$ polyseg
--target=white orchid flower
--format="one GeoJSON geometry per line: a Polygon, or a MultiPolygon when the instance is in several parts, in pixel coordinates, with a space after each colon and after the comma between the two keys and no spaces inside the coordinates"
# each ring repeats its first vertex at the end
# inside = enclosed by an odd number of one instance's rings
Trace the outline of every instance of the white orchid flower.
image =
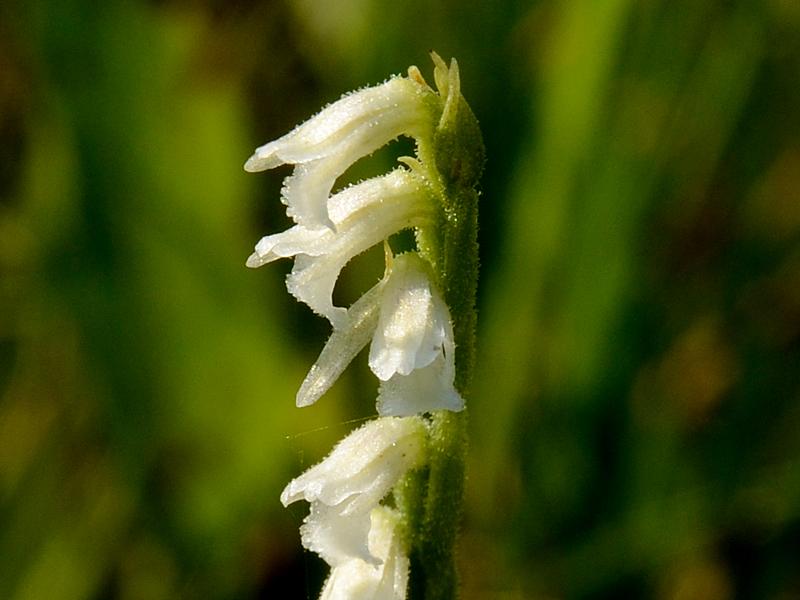
{"type": "Polygon", "coordinates": [[[429,87],[415,78],[393,77],[381,85],[365,88],[344,96],[283,137],[258,148],[245,165],[245,171],[256,172],[274,168],[282,164],[289,163],[297,165],[293,174],[284,183],[282,200],[287,206],[287,213],[299,224],[312,229],[323,227],[336,228],[336,223],[327,204],[335,180],[360,158],[368,155],[402,134],[418,139],[432,136],[434,101],[435,95],[429,87]]]}
{"type": "Polygon", "coordinates": [[[370,527],[368,537],[368,544],[371,555],[378,558],[378,565],[357,558],[353,558],[333,567],[320,596],[320,600],[405,600],[408,578],[409,560],[402,550],[398,534],[398,518],[395,512],[387,507],[380,506],[373,509],[370,514],[370,527]]]}
{"type": "Polygon", "coordinates": [[[461,411],[465,403],[454,387],[455,365],[455,348],[450,314],[445,303],[433,285],[425,262],[414,253],[407,253],[394,261],[391,274],[382,293],[380,315],[370,349],[369,362],[370,368],[381,381],[377,406],[379,415],[408,415],[440,410],[461,411]]]}
{"type": "Polygon", "coordinates": [[[318,360],[308,374],[297,395],[297,406],[311,405],[328,390],[353,358],[371,341],[369,363],[371,369],[381,381],[378,410],[382,416],[406,416],[443,409],[457,411],[464,409],[464,402],[454,387],[455,364],[454,359],[455,348],[449,310],[431,281],[431,276],[423,260],[415,253],[405,253],[391,260],[385,277],[352,306],[346,315],[345,325],[331,335],[318,360]]]}
{"type": "Polygon", "coordinates": [[[319,554],[333,567],[354,558],[376,564],[384,559],[370,551],[368,542],[371,512],[405,473],[419,465],[424,452],[426,429],[423,421],[416,417],[401,418],[380,418],[370,422],[350,434],[336,446],[328,457],[288,484],[280,496],[284,506],[302,499],[311,503],[311,510],[301,529],[301,538],[305,547],[319,554]]]}

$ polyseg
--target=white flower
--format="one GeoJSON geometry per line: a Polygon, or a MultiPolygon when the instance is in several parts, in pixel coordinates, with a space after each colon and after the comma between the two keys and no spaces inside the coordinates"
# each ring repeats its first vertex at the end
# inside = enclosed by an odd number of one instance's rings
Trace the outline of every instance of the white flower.
{"type": "MultiPolygon", "coordinates": [[[[244,166],[247,171],[260,171],[288,163],[296,167],[285,180],[281,196],[294,225],[286,231],[261,238],[246,264],[257,268],[279,258],[294,257],[294,266],[286,281],[289,292],[332,323],[333,332],[297,394],[297,406],[307,406],[319,400],[363,347],[370,343],[369,366],[380,381],[376,406],[380,417],[351,433],[333,449],[329,456],[289,483],[280,496],[284,506],[303,499],[311,505],[300,529],[303,546],[321,556],[332,567],[320,600],[406,600],[409,562],[407,544],[416,543],[426,559],[435,555],[406,505],[399,501],[396,509],[380,504],[409,472],[425,465],[429,432],[437,449],[442,441],[434,416],[429,420],[423,413],[441,410],[461,411],[465,403],[455,388],[455,342],[450,313],[438,289],[433,267],[441,250],[451,251],[452,239],[475,242],[458,234],[458,227],[472,223],[452,212],[448,197],[477,178],[483,149],[475,120],[461,96],[457,63],[453,59],[449,67],[433,52],[436,93],[429,87],[416,67],[409,68],[408,78],[394,77],[380,85],[348,94],[281,138],[260,147],[244,166]],[[351,259],[383,240],[386,253],[385,277],[348,308],[333,305],[333,292],[341,272],[351,259]],[[416,156],[397,159],[405,166],[357,184],[331,195],[338,178],[356,161],[403,134],[417,141],[416,156]],[[393,233],[414,228],[421,251],[394,256],[388,242],[393,233]],[[465,162],[463,144],[477,159],[465,162]]],[[[427,524],[436,493],[420,496],[427,524]]],[[[444,483],[432,462],[430,491],[444,483]]],[[[439,524],[430,536],[447,537],[439,524]]],[[[434,512],[434,520],[448,524],[447,517],[434,512]]]]}
{"type": "Polygon", "coordinates": [[[377,406],[379,415],[409,415],[443,409],[457,411],[464,409],[464,402],[454,387],[455,363],[455,348],[450,314],[445,303],[433,286],[425,263],[415,253],[407,253],[394,261],[391,274],[382,293],[380,315],[370,349],[369,364],[371,369],[381,381],[377,406]]]}
{"type": "Polygon", "coordinates": [[[397,530],[397,515],[389,508],[381,506],[371,510],[368,543],[370,553],[379,559],[379,564],[375,565],[356,558],[350,559],[333,568],[320,596],[320,600],[404,600],[406,596],[409,562],[408,557],[403,554],[397,530]]]}
{"type": "Polygon", "coordinates": [[[440,295],[431,282],[431,276],[423,260],[415,253],[406,253],[392,260],[384,279],[354,304],[347,313],[344,326],[332,334],[318,360],[307,376],[297,395],[297,406],[311,405],[328,390],[349,363],[371,339],[369,365],[381,382],[377,410],[381,415],[405,416],[443,409],[457,411],[464,409],[464,402],[453,386],[455,372],[453,332],[449,312],[440,295]]]}
{"type": "Polygon", "coordinates": [[[248,267],[258,267],[282,257],[296,257],[292,272],[287,279],[287,288],[297,299],[309,305],[314,311],[330,320],[335,329],[343,327],[346,322],[346,310],[332,304],[332,293],[341,270],[354,257],[400,230],[427,224],[432,216],[432,200],[427,188],[414,173],[404,168],[398,168],[383,176],[370,179],[341,191],[330,198],[328,208],[336,230],[324,228],[311,229],[301,224],[281,233],[267,236],[259,241],[247,262],[248,267]]]}
{"type": "Polygon", "coordinates": [[[301,529],[301,538],[305,547],[319,554],[333,567],[355,558],[375,564],[384,559],[371,551],[368,542],[371,512],[407,471],[418,466],[423,457],[426,431],[423,421],[416,417],[402,418],[380,418],[370,422],[353,432],[338,444],[327,458],[288,484],[280,496],[284,506],[301,499],[311,502],[311,510],[301,529]]]}
{"type": "Polygon", "coordinates": [[[434,99],[435,95],[429,87],[415,78],[393,77],[381,85],[366,88],[344,96],[283,137],[258,148],[244,166],[247,171],[255,172],[273,168],[285,163],[297,164],[294,174],[284,182],[282,199],[288,208],[287,212],[297,223],[313,229],[325,226],[333,228],[336,224],[327,205],[327,200],[336,179],[358,159],[369,154],[402,134],[418,139],[432,136],[434,99]]]}

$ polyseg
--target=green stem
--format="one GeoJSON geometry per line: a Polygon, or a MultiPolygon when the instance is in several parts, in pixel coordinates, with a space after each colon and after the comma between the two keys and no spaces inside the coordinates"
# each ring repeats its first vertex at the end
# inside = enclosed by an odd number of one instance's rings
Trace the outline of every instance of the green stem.
{"type": "MultiPolygon", "coordinates": [[[[412,569],[412,580],[422,578],[422,583],[412,581],[412,588],[418,596],[427,600],[450,600],[458,596],[458,580],[455,564],[455,544],[461,516],[467,443],[467,410],[458,413],[439,411],[433,413],[430,420],[427,482],[421,504],[421,518],[417,519],[416,535],[411,536],[414,541],[416,573],[412,569]]],[[[444,214],[439,256],[433,261],[453,320],[456,345],[456,387],[462,396],[466,395],[474,363],[476,314],[475,307],[476,279],[478,266],[477,247],[477,193],[471,189],[450,194],[444,214]]]]}
{"type": "MultiPolygon", "coordinates": [[[[418,146],[418,155],[439,202],[438,217],[433,229],[417,231],[418,252],[433,266],[453,323],[456,352],[455,387],[466,400],[474,363],[476,315],[475,307],[478,269],[477,223],[478,195],[475,189],[484,163],[484,149],[476,119],[455,85],[458,80],[451,80],[450,94],[458,94],[456,108],[446,111],[448,118],[438,126],[431,146],[422,140],[418,146]]],[[[429,444],[427,469],[412,475],[396,496],[398,507],[405,514],[411,551],[411,572],[410,599],[452,600],[458,596],[458,578],[455,562],[455,545],[461,517],[467,444],[467,410],[461,412],[439,411],[432,414],[429,423],[429,444]]]]}
{"type": "Polygon", "coordinates": [[[425,600],[448,600],[458,597],[458,579],[455,563],[455,544],[460,521],[464,478],[464,463],[467,445],[466,427],[467,421],[466,412],[456,413],[445,411],[439,411],[432,416],[430,428],[430,468],[418,551],[423,573],[425,600]]]}

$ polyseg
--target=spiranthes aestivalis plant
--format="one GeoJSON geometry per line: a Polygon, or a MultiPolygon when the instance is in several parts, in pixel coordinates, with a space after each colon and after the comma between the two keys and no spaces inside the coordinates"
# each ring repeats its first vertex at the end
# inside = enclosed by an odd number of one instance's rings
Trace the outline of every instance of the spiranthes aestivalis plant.
{"type": "Polygon", "coordinates": [[[291,163],[295,170],[284,182],[281,198],[295,224],[288,230],[261,238],[246,265],[256,268],[280,258],[294,257],[294,266],[287,280],[287,291],[331,323],[332,334],[298,391],[296,405],[305,408],[321,398],[352,360],[369,343],[369,367],[378,379],[376,406],[378,417],[345,437],[324,460],[289,483],[280,497],[285,506],[300,499],[310,503],[310,511],[301,528],[302,545],[320,555],[332,568],[321,595],[323,599],[405,599],[410,581],[425,599],[454,598],[458,587],[452,551],[460,513],[466,446],[465,397],[473,362],[477,271],[477,185],[485,157],[477,121],[461,94],[458,64],[453,58],[449,66],[433,52],[435,87],[430,87],[416,67],[379,85],[347,94],[283,137],[259,147],[244,166],[251,173],[291,163]],[[334,306],[332,294],[341,270],[353,257],[382,242],[386,251],[384,278],[349,307],[334,306]],[[401,156],[394,170],[332,193],[336,180],[355,162],[402,135],[415,140],[415,157],[401,156]],[[407,229],[415,231],[415,250],[395,255],[387,242],[392,235],[407,229]]]}

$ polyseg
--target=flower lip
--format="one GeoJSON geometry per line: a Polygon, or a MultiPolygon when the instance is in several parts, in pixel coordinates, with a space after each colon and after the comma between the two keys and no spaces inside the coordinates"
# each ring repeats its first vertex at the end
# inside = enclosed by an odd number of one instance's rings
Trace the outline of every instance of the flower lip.
{"type": "Polygon", "coordinates": [[[400,536],[397,531],[399,522],[396,512],[386,507],[376,507],[370,514],[370,523],[368,535],[368,549],[373,560],[367,561],[357,558],[352,558],[334,566],[331,573],[324,586],[320,600],[337,600],[359,598],[369,598],[375,600],[400,600],[406,598],[409,564],[409,560],[402,550],[400,536]]]}
{"type": "Polygon", "coordinates": [[[413,371],[408,375],[395,374],[388,380],[381,383],[377,403],[378,414],[382,416],[405,416],[443,410],[459,412],[465,408],[465,401],[453,386],[454,374],[454,365],[451,359],[440,354],[430,365],[413,371]]]}
{"type": "Polygon", "coordinates": [[[368,539],[370,524],[370,516],[368,511],[351,515],[344,514],[335,507],[329,507],[319,502],[312,502],[311,509],[300,529],[303,546],[321,556],[329,565],[336,566],[354,559],[364,561],[374,565],[380,564],[380,559],[372,554],[368,546],[368,539]]]}

